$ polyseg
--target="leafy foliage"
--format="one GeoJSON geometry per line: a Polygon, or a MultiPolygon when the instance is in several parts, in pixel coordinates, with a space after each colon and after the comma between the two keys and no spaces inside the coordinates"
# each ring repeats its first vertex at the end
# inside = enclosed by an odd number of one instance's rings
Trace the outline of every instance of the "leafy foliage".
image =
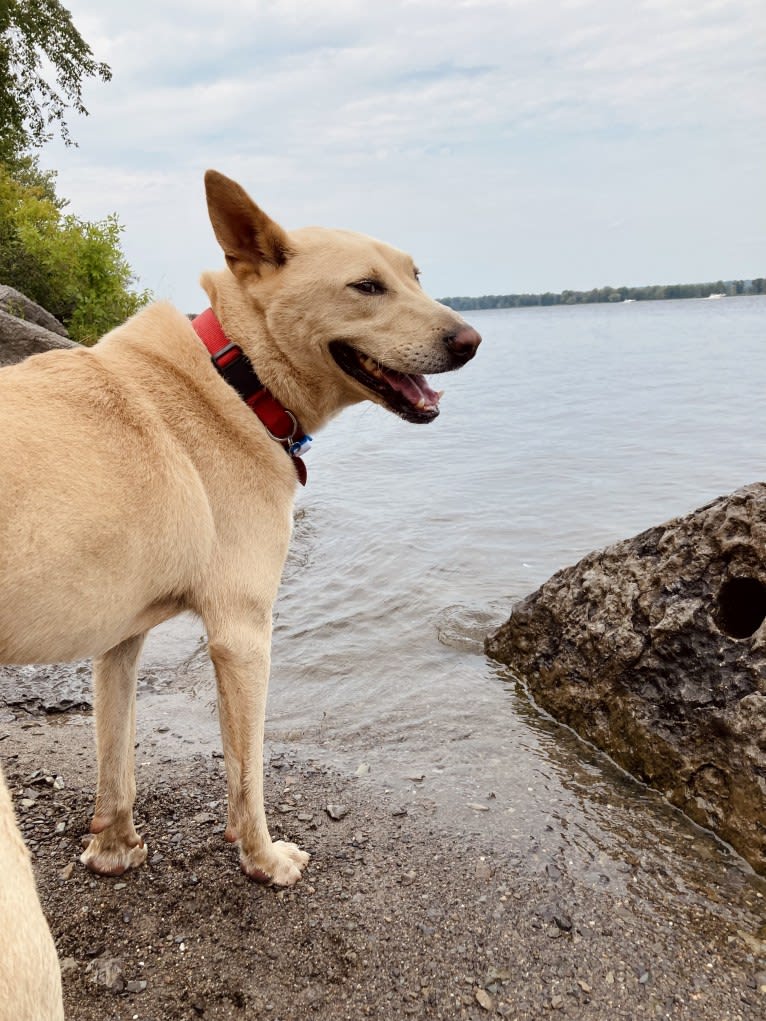
{"type": "Polygon", "coordinates": [[[92,76],[107,82],[111,76],[110,67],[95,60],[91,50],[72,23],[71,15],[58,0],[0,0],[0,159],[5,161],[27,148],[37,148],[51,137],[50,126],[55,124],[66,144],[72,144],[64,114],[70,106],[79,114],[88,114],[81,97],[83,81],[92,76]]]}
{"type": "Polygon", "coordinates": [[[52,174],[39,173],[33,160],[20,161],[25,171],[17,177],[8,164],[0,164],[0,282],[11,285],[48,310],[67,327],[73,339],[89,344],[134,313],[150,299],[147,291],[135,293],[130,286],[136,282],[120,247],[121,226],[115,214],[93,223],[63,212],[64,203],[55,196],[52,174]]]}
{"type": "Polygon", "coordinates": [[[69,108],[86,115],[82,97],[83,82],[91,76],[107,81],[112,76],[107,64],[97,62],[59,0],[0,0],[0,282],[13,286],[47,309],[67,327],[73,339],[89,344],[135,312],[148,300],[149,293],[130,290],[135,278],[120,249],[121,226],[115,214],[93,223],[65,213],[66,202],[56,195],[54,171],[42,172],[30,152],[48,140],[55,124],[65,143],[72,144],[64,114],[69,108]]]}

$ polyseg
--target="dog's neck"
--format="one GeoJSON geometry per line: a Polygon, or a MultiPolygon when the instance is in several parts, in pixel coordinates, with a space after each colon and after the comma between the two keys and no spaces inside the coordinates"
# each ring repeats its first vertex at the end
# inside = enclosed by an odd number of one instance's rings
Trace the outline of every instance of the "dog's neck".
{"type": "Polygon", "coordinates": [[[306,485],[307,471],[301,456],[310,448],[312,437],[303,431],[295,415],[275,398],[257,376],[250,361],[239,346],[230,341],[212,309],[208,309],[192,321],[193,328],[208,350],[213,365],[221,376],[238,394],[260,420],[273,440],[281,445],[292,460],[301,485],[306,485]]]}
{"type": "Polygon", "coordinates": [[[352,400],[340,401],[337,394],[327,387],[318,387],[314,378],[309,378],[279,346],[270,333],[263,310],[255,299],[244,293],[242,287],[229,270],[204,272],[200,281],[210,300],[210,304],[228,339],[244,351],[264,385],[300,422],[305,432],[313,435],[352,400]]]}

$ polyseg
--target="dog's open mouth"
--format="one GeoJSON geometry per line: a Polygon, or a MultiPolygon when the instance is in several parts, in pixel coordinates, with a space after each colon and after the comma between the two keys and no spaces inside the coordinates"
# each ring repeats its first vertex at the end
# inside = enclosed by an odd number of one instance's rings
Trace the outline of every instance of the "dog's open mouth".
{"type": "Polygon", "coordinates": [[[415,423],[428,423],[438,416],[441,393],[434,392],[423,375],[403,373],[387,367],[342,341],[333,341],[330,346],[330,352],[340,368],[363,386],[382,397],[389,408],[406,420],[415,423]]]}

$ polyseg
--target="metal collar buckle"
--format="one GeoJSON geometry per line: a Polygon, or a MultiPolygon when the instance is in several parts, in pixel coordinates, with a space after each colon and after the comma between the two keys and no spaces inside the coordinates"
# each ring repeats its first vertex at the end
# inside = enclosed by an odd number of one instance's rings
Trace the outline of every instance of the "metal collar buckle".
{"type": "Polygon", "coordinates": [[[279,436],[275,434],[264,424],[267,432],[272,439],[277,442],[285,445],[288,454],[292,457],[297,457],[307,452],[310,448],[312,442],[312,438],[309,434],[304,435],[301,439],[295,440],[296,433],[300,432],[297,420],[293,413],[289,409],[283,408],[284,412],[289,418],[292,424],[292,428],[289,434],[284,436],[279,436]]]}

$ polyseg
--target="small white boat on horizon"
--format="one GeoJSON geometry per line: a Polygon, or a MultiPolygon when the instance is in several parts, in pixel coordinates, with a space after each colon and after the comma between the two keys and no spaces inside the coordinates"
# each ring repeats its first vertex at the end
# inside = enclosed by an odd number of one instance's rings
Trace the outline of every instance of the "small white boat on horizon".
{"type": "Polygon", "coordinates": [[[714,292],[707,296],[706,300],[712,300],[719,299],[723,298],[727,296],[724,292],[714,292]]]}

